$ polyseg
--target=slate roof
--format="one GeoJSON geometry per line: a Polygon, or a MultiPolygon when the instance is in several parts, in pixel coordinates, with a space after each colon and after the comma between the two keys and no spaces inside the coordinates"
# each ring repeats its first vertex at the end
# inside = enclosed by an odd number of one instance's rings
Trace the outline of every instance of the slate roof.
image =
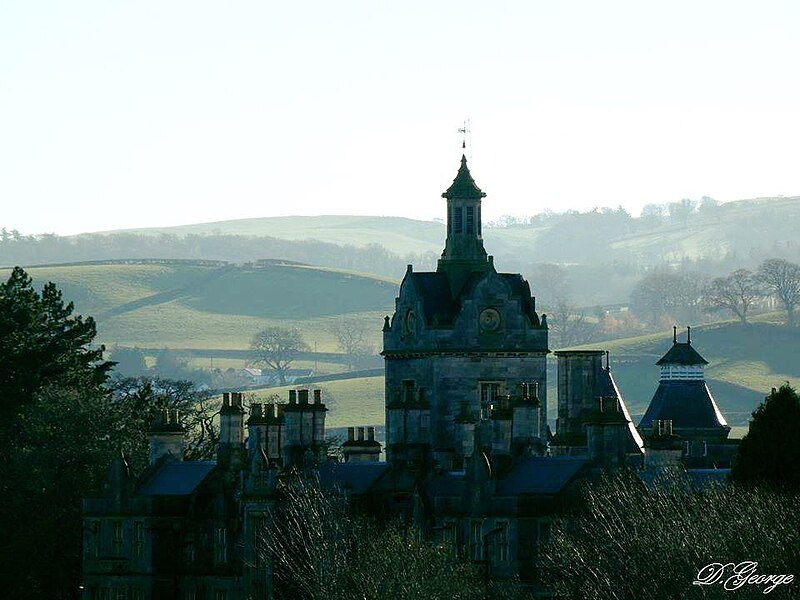
{"type": "Polygon", "coordinates": [[[558,493],[564,489],[587,463],[587,458],[571,457],[531,457],[515,466],[507,476],[497,481],[496,490],[496,495],[511,495],[530,494],[553,495],[558,493]]]}
{"type": "MultiPolygon", "coordinates": [[[[459,312],[461,299],[471,294],[474,287],[487,275],[487,271],[479,271],[471,274],[466,283],[462,287],[457,297],[452,298],[449,280],[445,272],[413,272],[408,276],[412,278],[416,291],[423,301],[425,323],[429,325],[433,324],[435,319],[436,323],[440,325],[451,324],[459,312]]],[[[535,311],[528,282],[520,274],[500,273],[498,274],[509,287],[512,297],[520,300],[522,310],[536,327],[540,324],[539,318],[535,311]]]]}
{"type": "Polygon", "coordinates": [[[685,365],[704,365],[709,363],[688,343],[674,342],[670,349],[656,364],[660,366],[668,364],[685,365]]]}
{"type": "Polygon", "coordinates": [[[191,494],[210,473],[217,466],[215,461],[187,461],[167,460],[139,487],[138,494],[152,496],[183,496],[191,494]]]}
{"type": "Polygon", "coordinates": [[[320,485],[326,489],[337,488],[359,495],[367,492],[370,488],[388,468],[388,462],[357,462],[339,463],[325,462],[319,468],[320,485]]]}
{"type": "Polygon", "coordinates": [[[431,324],[435,317],[440,324],[451,323],[455,317],[457,306],[451,296],[449,281],[445,272],[415,272],[410,275],[413,279],[416,291],[423,301],[425,322],[431,324]]]}
{"type": "Polygon", "coordinates": [[[643,453],[644,443],[632,420],[623,397],[609,369],[603,369],[600,379],[600,392],[603,397],[613,397],[617,398],[622,412],[627,422],[628,434],[626,441],[626,453],[643,453]]]}
{"type": "Polygon", "coordinates": [[[673,420],[673,429],[714,428],[728,426],[705,381],[699,380],[666,380],[660,382],[647,410],[639,425],[640,429],[650,428],[652,420],[673,420]]]}
{"type": "Polygon", "coordinates": [[[453,199],[478,199],[487,196],[477,186],[468,169],[466,157],[462,153],[461,164],[454,180],[450,187],[442,194],[442,198],[453,199]]]}

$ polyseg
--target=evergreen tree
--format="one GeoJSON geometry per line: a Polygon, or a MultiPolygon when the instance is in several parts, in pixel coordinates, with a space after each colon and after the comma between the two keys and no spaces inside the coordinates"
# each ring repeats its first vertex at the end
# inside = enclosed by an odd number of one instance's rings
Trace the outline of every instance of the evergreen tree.
{"type": "Polygon", "coordinates": [[[51,385],[88,389],[99,388],[106,380],[112,363],[102,361],[104,346],[91,347],[97,331],[93,318],[73,315],[74,307],[72,302],[65,304],[61,293],[53,283],[46,283],[40,295],[34,288],[31,279],[21,267],[15,267],[7,281],[0,285],[0,418],[5,424],[41,390],[51,385]]]}
{"type": "Polygon", "coordinates": [[[732,480],[745,484],[765,483],[795,491],[800,491],[800,400],[796,391],[787,382],[778,389],[773,388],[771,392],[753,413],[748,433],[741,441],[732,470],[732,480]]]}

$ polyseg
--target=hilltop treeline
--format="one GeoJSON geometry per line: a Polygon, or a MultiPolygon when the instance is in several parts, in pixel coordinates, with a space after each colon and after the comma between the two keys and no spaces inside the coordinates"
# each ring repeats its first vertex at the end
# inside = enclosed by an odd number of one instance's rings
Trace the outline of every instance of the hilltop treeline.
{"type": "Polygon", "coordinates": [[[58,236],[53,234],[23,235],[3,229],[0,238],[0,265],[22,265],[31,266],[48,264],[126,259],[184,259],[246,263],[270,258],[344,269],[392,277],[401,276],[409,262],[427,269],[435,263],[436,256],[432,253],[401,256],[376,243],[361,247],[351,245],[340,245],[312,240],[295,241],[263,236],[217,235],[201,235],[191,234],[183,236],[169,234],[151,235],[126,233],[86,234],[75,236],[58,236]]]}

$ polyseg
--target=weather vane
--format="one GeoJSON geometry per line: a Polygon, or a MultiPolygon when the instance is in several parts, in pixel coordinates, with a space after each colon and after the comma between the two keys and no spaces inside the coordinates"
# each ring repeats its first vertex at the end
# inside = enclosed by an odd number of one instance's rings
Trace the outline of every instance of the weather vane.
{"type": "Polygon", "coordinates": [[[466,141],[468,134],[472,134],[469,125],[469,120],[465,120],[463,123],[463,127],[459,128],[458,132],[462,134],[462,149],[466,149],[466,141]]]}

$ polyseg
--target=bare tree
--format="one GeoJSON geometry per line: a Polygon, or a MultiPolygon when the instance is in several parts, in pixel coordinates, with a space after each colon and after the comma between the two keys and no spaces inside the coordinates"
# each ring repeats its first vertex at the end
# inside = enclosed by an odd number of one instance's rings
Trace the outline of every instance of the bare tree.
{"type": "Polygon", "coordinates": [[[395,522],[381,522],[355,511],[341,494],[321,489],[319,481],[285,477],[279,484],[279,500],[275,504],[259,544],[268,560],[274,565],[276,598],[329,599],[371,598],[377,600],[424,598],[434,599],[504,597],[485,585],[474,565],[456,557],[455,549],[447,545],[424,541],[418,529],[395,522]]]}
{"type": "Polygon", "coordinates": [[[747,314],[753,303],[762,296],[761,287],[757,278],[747,269],[738,269],[728,276],[713,279],[705,288],[703,294],[705,302],[711,310],[729,310],[738,317],[743,324],[747,323],[747,314]]]}
{"type": "Polygon", "coordinates": [[[568,347],[590,342],[594,339],[597,332],[597,326],[586,319],[586,314],[572,305],[566,297],[562,296],[557,298],[552,306],[549,321],[550,329],[553,333],[557,344],[561,347],[568,347]]]}
{"type": "Polygon", "coordinates": [[[326,329],[336,338],[339,349],[347,356],[349,369],[350,369],[375,352],[369,338],[372,329],[370,322],[357,318],[342,317],[330,324],[326,329]]]}
{"type": "Polygon", "coordinates": [[[252,356],[251,360],[252,364],[264,364],[273,369],[277,374],[281,384],[286,384],[286,373],[290,365],[298,356],[302,352],[308,351],[309,347],[298,330],[294,329],[272,326],[264,329],[256,334],[253,338],[250,345],[252,356]]]}
{"type": "Polygon", "coordinates": [[[795,317],[794,312],[800,301],[800,265],[781,259],[769,259],[760,264],[758,271],[758,277],[768,292],[782,303],[787,313],[787,325],[792,328],[795,324],[795,317]]]}
{"type": "Polygon", "coordinates": [[[699,307],[702,296],[700,279],[694,274],[674,272],[669,270],[661,269],[650,272],[638,282],[631,293],[630,301],[632,310],[652,325],[659,325],[661,320],[667,316],[686,321],[692,321],[699,318],[699,307]]]}

